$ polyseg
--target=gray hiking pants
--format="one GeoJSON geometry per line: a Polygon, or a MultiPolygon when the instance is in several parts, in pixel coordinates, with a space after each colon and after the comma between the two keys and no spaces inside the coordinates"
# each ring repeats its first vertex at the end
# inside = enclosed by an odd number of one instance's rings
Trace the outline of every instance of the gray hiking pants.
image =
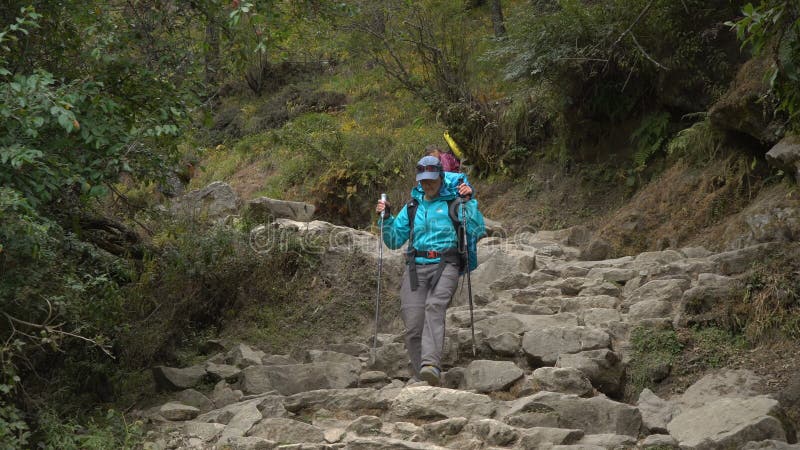
{"type": "Polygon", "coordinates": [[[423,365],[431,365],[441,368],[440,362],[442,356],[445,333],[445,315],[447,307],[456,289],[458,281],[458,268],[454,265],[447,263],[436,285],[432,289],[431,282],[438,268],[438,263],[429,265],[417,265],[416,268],[419,285],[415,291],[411,290],[409,275],[407,266],[403,277],[401,287],[401,316],[405,325],[405,342],[414,375],[419,378],[419,371],[423,365]]]}

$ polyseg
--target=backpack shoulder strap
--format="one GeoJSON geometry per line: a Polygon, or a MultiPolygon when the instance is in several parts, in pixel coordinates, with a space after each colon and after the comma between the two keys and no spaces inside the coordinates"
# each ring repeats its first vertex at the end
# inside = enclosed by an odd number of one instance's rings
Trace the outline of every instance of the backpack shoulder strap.
{"type": "Polygon", "coordinates": [[[416,200],[412,198],[406,205],[409,225],[409,248],[413,248],[414,234],[414,222],[418,204],[416,200]]]}

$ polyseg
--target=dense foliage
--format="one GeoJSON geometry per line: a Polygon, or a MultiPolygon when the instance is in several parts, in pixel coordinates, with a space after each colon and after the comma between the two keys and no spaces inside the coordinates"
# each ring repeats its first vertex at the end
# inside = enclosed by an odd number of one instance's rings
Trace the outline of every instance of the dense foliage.
{"type": "MultiPolygon", "coordinates": [[[[535,84],[548,83],[561,100],[562,131],[569,135],[574,158],[593,156],[584,148],[596,146],[610,128],[633,118],[644,117],[641,127],[666,113],[669,122],[676,122],[682,115],[706,110],[725,90],[740,56],[730,44],[732,39],[721,24],[737,12],[736,2],[721,1],[617,0],[586,2],[576,0],[537,1],[538,8],[527,8],[515,18],[508,41],[498,46],[494,53],[505,65],[505,77],[535,84]]],[[[637,151],[633,164],[638,167],[652,153],[653,147],[637,151]]],[[[660,139],[665,140],[669,135],[670,128],[662,128],[660,139]]]]}
{"type": "MultiPolygon", "coordinates": [[[[0,445],[13,448],[45,442],[51,437],[30,433],[32,423],[44,424],[47,407],[40,404],[34,386],[64,371],[74,371],[83,386],[75,386],[78,392],[91,387],[102,396],[104,391],[94,375],[113,360],[113,337],[122,331],[126,316],[119,286],[130,281],[130,262],[111,255],[86,242],[83,229],[90,206],[124,172],[140,180],[159,179],[178,153],[175,143],[194,95],[174,75],[174,61],[158,59],[157,50],[148,45],[152,36],[138,35],[136,17],[122,6],[103,2],[38,2],[22,8],[22,2],[5,2],[0,10],[4,26],[0,32],[0,218],[0,308],[4,325],[0,330],[0,388],[0,445]]],[[[84,441],[74,447],[92,447],[84,441]]],[[[107,441],[99,447],[119,444],[107,441]]]]}

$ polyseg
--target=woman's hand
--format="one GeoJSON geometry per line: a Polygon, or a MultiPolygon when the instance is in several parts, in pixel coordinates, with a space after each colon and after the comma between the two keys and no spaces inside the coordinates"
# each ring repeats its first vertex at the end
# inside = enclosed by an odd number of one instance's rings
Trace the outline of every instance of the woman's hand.
{"type": "Polygon", "coordinates": [[[379,214],[386,212],[384,217],[390,215],[391,213],[391,206],[389,202],[387,201],[379,200],[376,206],[376,212],[379,214]]]}
{"type": "Polygon", "coordinates": [[[473,191],[471,187],[468,185],[464,183],[463,183],[458,186],[458,192],[459,196],[469,199],[470,198],[473,191]]]}

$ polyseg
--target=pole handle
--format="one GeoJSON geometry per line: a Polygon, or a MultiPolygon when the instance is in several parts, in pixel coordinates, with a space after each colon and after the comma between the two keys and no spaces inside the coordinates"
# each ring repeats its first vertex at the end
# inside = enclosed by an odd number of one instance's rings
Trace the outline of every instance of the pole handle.
{"type": "MultiPolygon", "coordinates": [[[[384,204],[387,202],[388,198],[386,193],[381,193],[380,197],[380,201],[384,203],[384,204]]],[[[381,212],[381,218],[385,218],[386,212],[385,208],[384,211],[381,212]]]]}

